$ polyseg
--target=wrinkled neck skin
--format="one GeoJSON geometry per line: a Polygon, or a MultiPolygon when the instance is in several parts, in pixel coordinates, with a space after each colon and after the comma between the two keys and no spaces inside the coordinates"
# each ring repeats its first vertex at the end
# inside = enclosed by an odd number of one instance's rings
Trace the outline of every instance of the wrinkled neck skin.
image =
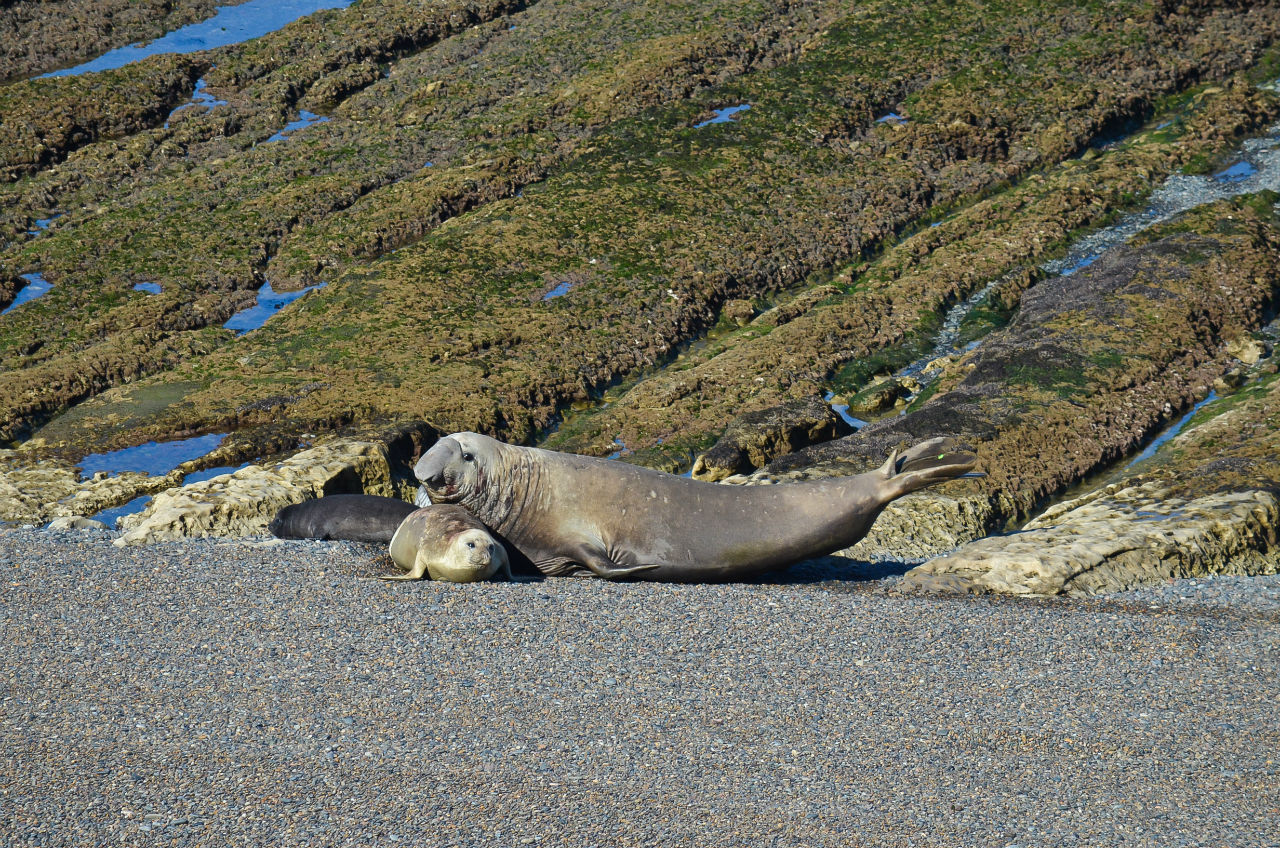
{"type": "Polygon", "coordinates": [[[491,529],[506,538],[517,541],[515,532],[526,509],[530,508],[540,483],[540,467],[528,453],[519,448],[502,444],[495,462],[486,468],[475,486],[457,502],[491,529]]]}

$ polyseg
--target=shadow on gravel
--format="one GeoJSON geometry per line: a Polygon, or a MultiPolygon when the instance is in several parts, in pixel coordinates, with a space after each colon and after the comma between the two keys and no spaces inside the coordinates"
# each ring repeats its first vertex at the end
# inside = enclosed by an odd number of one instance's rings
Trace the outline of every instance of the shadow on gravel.
{"type": "Polygon", "coordinates": [[[880,561],[868,561],[839,556],[827,556],[799,563],[785,570],[765,573],[754,580],[741,582],[762,584],[785,585],[832,583],[827,588],[832,591],[858,591],[866,588],[865,584],[892,578],[900,577],[924,560],[880,561]]]}

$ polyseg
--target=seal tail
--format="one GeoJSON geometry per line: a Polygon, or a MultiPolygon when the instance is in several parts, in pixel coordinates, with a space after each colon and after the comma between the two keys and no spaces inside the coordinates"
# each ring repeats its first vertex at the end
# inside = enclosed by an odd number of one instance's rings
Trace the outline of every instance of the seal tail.
{"type": "Polygon", "coordinates": [[[939,437],[921,443],[899,454],[895,449],[880,470],[894,490],[894,498],[934,484],[962,477],[984,477],[985,473],[973,471],[979,459],[970,446],[949,437],[939,437]]]}

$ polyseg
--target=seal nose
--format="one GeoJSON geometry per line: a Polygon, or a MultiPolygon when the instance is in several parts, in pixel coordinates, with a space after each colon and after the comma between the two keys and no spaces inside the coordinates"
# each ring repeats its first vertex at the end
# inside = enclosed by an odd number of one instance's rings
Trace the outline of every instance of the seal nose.
{"type": "Polygon", "coordinates": [[[456,440],[447,437],[438,441],[424,454],[414,468],[414,473],[416,477],[422,484],[430,489],[438,489],[444,486],[445,480],[445,469],[449,464],[460,452],[460,448],[456,440]]]}

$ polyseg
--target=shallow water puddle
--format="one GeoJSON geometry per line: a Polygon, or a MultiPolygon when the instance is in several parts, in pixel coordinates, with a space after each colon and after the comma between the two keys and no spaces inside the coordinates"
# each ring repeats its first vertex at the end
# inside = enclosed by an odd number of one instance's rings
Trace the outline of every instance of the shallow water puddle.
{"type": "Polygon", "coordinates": [[[1212,391],[1206,397],[1197,403],[1183,416],[1154,438],[1151,443],[1138,454],[1123,468],[1127,470],[1137,463],[1150,457],[1165,443],[1179,434],[1196,413],[1204,406],[1217,398],[1216,392],[1212,391]]]}
{"type": "Polygon", "coordinates": [[[541,300],[545,301],[566,295],[573,287],[572,283],[565,281],[559,284],[554,288],[542,296],[541,300]]]}
{"type": "Polygon", "coordinates": [[[299,119],[288,123],[285,127],[268,138],[263,144],[285,140],[291,137],[292,133],[299,131],[319,123],[329,122],[331,118],[317,115],[306,110],[299,110],[299,119]]]}
{"type": "Polygon", "coordinates": [[[51,224],[56,220],[63,217],[64,213],[54,213],[51,217],[43,219],[37,219],[34,223],[36,229],[26,231],[28,235],[37,236],[41,234],[48,229],[51,224]]]}
{"type": "Polygon", "coordinates": [[[1239,182],[1247,179],[1257,173],[1257,168],[1247,161],[1239,161],[1212,175],[1212,179],[1228,182],[1239,182]]]}
{"type": "Polygon", "coordinates": [[[205,80],[201,78],[196,81],[194,93],[189,101],[177,107],[171,111],[163,126],[166,130],[170,126],[170,122],[179,112],[194,108],[202,108],[207,112],[220,105],[227,105],[227,101],[218,99],[207,91],[205,80]]]}
{"type": "Polygon", "coordinates": [[[907,123],[910,119],[906,116],[901,115],[895,112],[890,112],[874,120],[874,123],[878,124],[885,123],[907,123]]]}
{"type": "Polygon", "coordinates": [[[115,529],[119,518],[142,511],[151,500],[151,495],[142,495],[122,505],[102,510],[89,518],[103,522],[109,528],[115,529]]]}
{"type": "Polygon", "coordinates": [[[258,289],[257,304],[233,315],[223,326],[234,331],[238,336],[260,327],[283,307],[309,292],[325,287],[325,283],[307,287],[295,292],[274,292],[270,282],[266,282],[258,289]]]}
{"type": "Polygon", "coordinates": [[[52,285],[40,273],[20,274],[20,278],[27,281],[27,285],[18,291],[10,305],[0,311],[0,315],[8,313],[22,304],[37,299],[52,290],[52,285]]]}
{"type": "Polygon", "coordinates": [[[714,110],[714,117],[692,125],[695,129],[714,124],[718,124],[729,123],[733,120],[735,115],[751,108],[751,104],[739,104],[741,105],[714,110]]]}
{"type": "Polygon", "coordinates": [[[165,53],[187,54],[238,43],[262,36],[280,29],[296,20],[321,10],[347,8],[354,0],[250,0],[240,5],[219,7],[213,17],[175,30],[149,42],[141,42],[114,49],[91,61],[72,67],[39,75],[43,77],[70,76],[119,68],[154,55],[165,53]]]}
{"type": "Polygon", "coordinates": [[[185,439],[166,442],[151,442],[115,451],[87,455],[77,464],[81,469],[81,479],[87,479],[99,472],[114,474],[129,471],[140,472],[153,476],[164,476],[183,463],[202,457],[218,446],[227,434],[216,433],[185,439]]]}
{"type": "Polygon", "coordinates": [[[835,395],[834,391],[827,390],[824,395],[824,401],[829,404],[834,412],[846,423],[857,430],[867,426],[868,422],[850,415],[848,404],[844,404],[834,403],[835,395]]]}
{"type": "Polygon", "coordinates": [[[145,292],[151,294],[160,294],[162,290],[159,284],[152,282],[142,282],[134,285],[133,290],[145,292]]]}
{"type": "MultiPolygon", "coordinates": [[[[152,495],[142,495],[122,505],[106,509],[90,517],[102,522],[110,528],[115,528],[119,518],[142,511],[151,500],[152,495]]],[[[230,474],[248,467],[251,463],[247,462],[236,466],[220,466],[190,473],[184,476],[182,485],[186,485],[206,481],[222,475],[230,474]]]]}

